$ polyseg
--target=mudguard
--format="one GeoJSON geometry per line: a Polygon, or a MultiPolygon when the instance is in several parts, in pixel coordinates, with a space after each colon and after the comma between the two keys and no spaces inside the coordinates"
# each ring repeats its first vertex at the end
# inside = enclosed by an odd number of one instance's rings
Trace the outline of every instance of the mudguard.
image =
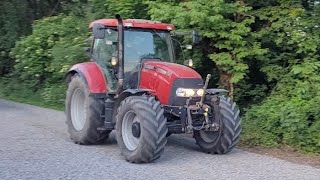
{"type": "Polygon", "coordinates": [[[77,73],[84,78],[88,87],[90,94],[103,94],[105,95],[107,91],[107,84],[106,80],[102,71],[99,67],[97,63],[93,62],[86,62],[84,63],[80,63],[73,66],[71,68],[68,72],[65,77],[67,82],[70,82],[73,75],[77,73]]]}
{"type": "Polygon", "coordinates": [[[144,95],[143,94],[147,93],[151,94],[153,91],[149,89],[127,89],[125,90],[120,94],[119,95],[116,99],[113,109],[113,121],[114,125],[116,123],[116,119],[115,116],[117,112],[118,107],[119,107],[121,102],[126,98],[130,96],[140,95],[144,95]]]}
{"type": "Polygon", "coordinates": [[[223,89],[208,89],[205,91],[209,94],[213,94],[211,95],[222,93],[226,93],[230,91],[223,89]]]}
{"type": "Polygon", "coordinates": [[[149,89],[127,89],[125,90],[118,96],[117,101],[121,102],[124,99],[129,96],[136,95],[141,95],[147,93],[152,93],[153,91],[149,89]]]}

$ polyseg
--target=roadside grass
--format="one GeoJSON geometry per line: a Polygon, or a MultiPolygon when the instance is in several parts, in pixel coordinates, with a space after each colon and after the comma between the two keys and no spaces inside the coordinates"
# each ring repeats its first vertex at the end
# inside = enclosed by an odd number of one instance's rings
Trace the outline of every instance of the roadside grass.
{"type": "Polygon", "coordinates": [[[41,93],[37,92],[36,93],[24,88],[15,88],[11,90],[10,87],[7,87],[7,84],[0,80],[0,97],[1,99],[10,100],[17,102],[24,103],[37,106],[53,109],[63,111],[64,109],[64,105],[62,104],[60,105],[47,103],[42,97],[41,99],[41,93]]]}

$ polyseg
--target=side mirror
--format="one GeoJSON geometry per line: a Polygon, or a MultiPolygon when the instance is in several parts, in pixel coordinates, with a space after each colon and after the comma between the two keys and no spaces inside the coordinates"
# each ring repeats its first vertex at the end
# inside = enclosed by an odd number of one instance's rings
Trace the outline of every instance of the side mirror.
{"type": "Polygon", "coordinates": [[[193,44],[199,44],[200,42],[200,36],[198,31],[194,30],[192,32],[192,38],[193,44]]]}
{"type": "Polygon", "coordinates": [[[97,39],[104,39],[105,35],[105,26],[101,24],[95,23],[97,24],[94,24],[92,29],[94,38],[97,39]]]}
{"type": "Polygon", "coordinates": [[[184,65],[191,67],[193,67],[193,60],[191,59],[186,60],[184,61],[184,65]]]}

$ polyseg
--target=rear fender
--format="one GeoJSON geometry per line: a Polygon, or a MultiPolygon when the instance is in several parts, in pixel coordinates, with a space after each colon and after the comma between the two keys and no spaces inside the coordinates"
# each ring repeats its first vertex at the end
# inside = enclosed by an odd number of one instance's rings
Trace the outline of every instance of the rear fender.
{"type": "Polygon", "coordinates": [[[87,62],[83,63],[77,64],[71,67],[71,68],[66,75],[65,78],[68,83],[71,81],[71,77],[75,74],[78,74],[83,77],[84,81],[85,80],[89,90],[90,94],[101,94],[101,96],[105,96],[107,92],[107,83],[103,73],[99,67],[95,62],[87,62]]]}

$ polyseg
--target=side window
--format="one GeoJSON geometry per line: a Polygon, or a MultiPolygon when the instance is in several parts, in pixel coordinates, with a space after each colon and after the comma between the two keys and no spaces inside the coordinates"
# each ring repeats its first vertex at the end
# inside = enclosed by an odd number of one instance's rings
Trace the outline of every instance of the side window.
{"type": "Polygon", "coordinates": [[[112,57],[116,55],[117,43],[117,31],[115,31],[111,29],[106,29],[105,34],[105,38],[103,39],[95,39],[93,44],[92,53],[92,57],[97,64],[99,65],[103,72],[106,78],[107,82],[108,92],[112,92],[116,90],[116,81],[112,72],[110,68],[108,68],[108,64],[109,64],[112,57]]]}
{"type": "Polygon", "coordinates": [[[170,59],[168,48],[169,43],[170,45],[169,38],[170,34],[166,33],[168,34],[160,33],[156,33],[158,34],[153,34],[154,43],[153,41],[153,43],[155,54],[163,60],[165,60],[169,61],[170,59]]]}
{"type": "Polygon", "coordinates": [[[102,67],[106,67],[109,62],[110,62],[111,58],[111,57],[116,55],[117,39],[117,32],[111,29],[106,29],[105,34],[105,38],[103,39],[95,39],[94,41],[92,55],[93,59],[102,67]]]}

